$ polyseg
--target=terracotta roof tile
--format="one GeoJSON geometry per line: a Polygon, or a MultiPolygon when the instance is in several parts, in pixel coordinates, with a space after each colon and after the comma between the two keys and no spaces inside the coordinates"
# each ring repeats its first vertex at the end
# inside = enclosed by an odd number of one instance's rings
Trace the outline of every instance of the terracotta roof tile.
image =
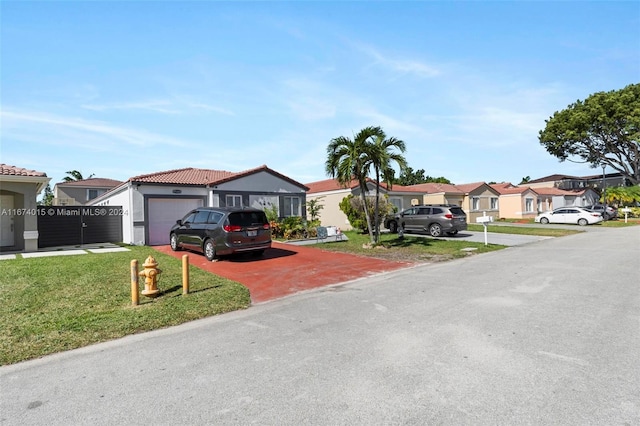
{"type": "Polygon", "coordinates": [[[6,164],[0,164],[0,175],[15,176],[41,177],[47,177],[46,173],[33,170],[30,170],[6,164]]]}
{"type": "Polygon", "coordinates": [[[308,193],[316,193],[330,191],[335,191],[349,188],[350,189],[356,188],[358,186],[358,182],[356,180],[352,180],[346,187],[339,184],[336,179],[328,179],[324,180],[304,184],[309,188],[308,193]]]}
{"type": "Polygon", "coordinates": [[[235,174],[234,172],[206,169],[190,168],[177,169],[136,176],[129,179],[130,182],[169,184],[198,185],[206,185],[223,179],[231,176],[235,174]]]}

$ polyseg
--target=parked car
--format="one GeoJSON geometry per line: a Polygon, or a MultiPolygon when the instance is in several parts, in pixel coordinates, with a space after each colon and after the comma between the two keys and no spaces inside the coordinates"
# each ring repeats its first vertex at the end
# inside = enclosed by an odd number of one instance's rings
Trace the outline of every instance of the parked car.
{"type": "Polygon", "coordinates": [[[442,236],[445,233],[449,235],[454,235],[463,230],[467,229],[466,215],[462,208],[456,205],[442,204],[435,205],[420,205],[409,208],[393,216],[385,218],[384,226],[395,234],[400,228],[405,232],[428,232],[431,236],[436,237],[442,236]]]}
{"type": "Polygon", "coordinates": [[[535,222],[546,224],[550,223],[573,224],[577,224],[583,226],[598,223],[604,220],[601,214],[596,212],[590,211],[584,208],[578,207],[568,207],[564,208],[559,208],[552,211],[542,213],[535,217],[535,222]]]}
{"type": "Polygon", "coordinates": [[[604,220],[614,219],[618,217],[618,213],[617,209],[609,205],[597,204],[592,205],[584,206],[585,209],[600,213],[603,216],[604,220]]]}
{"type": "Polygon", "coordinates": [[[170,231],[170,243],[172,250],[177,251],[183,248],[203,253],[208,260],[215,260],[218,256],[246,252],[251,252],[260,256],[265,250],[271,247],[271,229],[264,211],[256,209],[218,208],[203,207],[191,211],[183,218],[177,221],[170,231]]]}

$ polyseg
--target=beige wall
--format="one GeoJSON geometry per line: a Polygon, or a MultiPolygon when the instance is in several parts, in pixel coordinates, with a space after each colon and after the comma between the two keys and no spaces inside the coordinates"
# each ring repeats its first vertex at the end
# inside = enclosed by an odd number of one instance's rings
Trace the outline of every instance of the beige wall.
{"type": "Polygon", "coordinates": [[[486,214],[488,216],[493,216],[495,221],[500,218],[500,213],[499,209],[500,205],[499,195],[488,188],[483,186],[480,191],[470,193],[464,197],[462,205],[463,210],[467,213],[467,219],[468,223],[476,223],[477,218],[486,214]],[[492,209],[491,206],[491,199],[493,198],[497,199],[498,208],[492,209]],[[473,209],[473,199],[478,197],[478,203],[477,208],[473,209]]]}
{"type": "Polygon", "coordinates": [[[307,201],[314,199],[320,199],[319,203],[325,207],[319,212],[319,217],[321,222],[321,226],[335,226],[343,230],[353,230],[345,214],[339,209],[339,203],[352,192],[349,190],[345,190],[328,193],[308,194],[306,195],[307,201]]]}
{"type": "Polygon", "coordinates": [[[537,206],[538,196],[532,192],[528,191],[522,194],[518,194],[500,195],[500,217],[508,219],[526,219],[535,217],[537,214],[537,206]],[[532,200],[531,205],[532,211],[527,211],[526,207],[528,198],[532,200]]]}

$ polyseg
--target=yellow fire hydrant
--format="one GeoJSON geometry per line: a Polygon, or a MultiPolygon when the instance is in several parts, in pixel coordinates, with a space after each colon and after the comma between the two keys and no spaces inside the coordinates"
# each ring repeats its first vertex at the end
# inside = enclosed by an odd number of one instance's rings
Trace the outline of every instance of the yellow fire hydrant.
{"type": "Polygon", "coordinates": [[[142,265],[145,269],[139,272],[139,276],[145,277],[145,288],[142,292],[143,295],[149,297],[155,297],[158,295],[159,291],[157,287],[157,282],[159,274],[162,272],[158,267],[157,269],[158,264],[153,256],[148,256],[148,257],[143,265],[142,265]]]}

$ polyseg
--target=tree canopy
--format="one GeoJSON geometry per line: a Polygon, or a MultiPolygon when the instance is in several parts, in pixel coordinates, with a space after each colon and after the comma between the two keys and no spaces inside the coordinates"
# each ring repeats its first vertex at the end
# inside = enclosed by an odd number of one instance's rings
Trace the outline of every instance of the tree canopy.
{"type": "Polygon", "coordinates": [[[400,171],[399,177],[394,179],[393,183],[398,185],[407,186],[431,182],[436,183],[441,183],[452,184],[451,181],[444,177],[432,177],[425,174],[425,169],[419,169],[415,171],[411,167],[407,167],[400,171]]]}
{"type": "MultiPolygon", "coordinates": [[[[70,182],[83,180],[85,179],[80,171],[74,170],[70,171],[68,171],[65,173],[69,176],[65,176],[63,179],[64,182],[70,182]]],[[[94,174],[92,174],[87,178],[90,178],[94,176],[94,174]]]]}
{"type": "Polygon", "coordinates": [[[594,93],[583,101],[579,100],[546,120],[546,128],[539,132],[539,141],[549,153],[562,161],[576,161],[571,158],[577,158],[593,167],[608,166],[625,176],[635,185],[640,184],[640,84],[631,84],[620,90],[594,93]]]}

